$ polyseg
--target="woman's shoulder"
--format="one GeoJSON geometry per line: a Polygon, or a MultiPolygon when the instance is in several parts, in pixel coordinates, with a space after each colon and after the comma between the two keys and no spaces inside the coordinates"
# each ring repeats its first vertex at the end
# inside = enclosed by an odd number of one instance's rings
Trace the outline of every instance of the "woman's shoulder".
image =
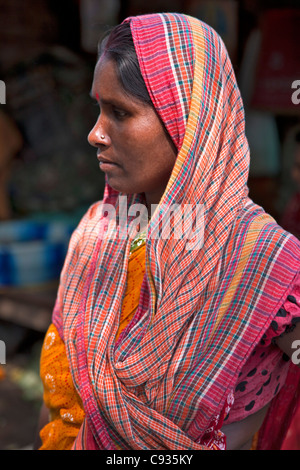
{"type": "Polygon", "coordinates": [[[89,207],[83,215],[80,220],[72,234],[70,240],[68,253],[72,252],[77,253],[79,248],[86,239],[92,241],[92,239],[97,237],[100,219],[102,200],[100,200],[88,206],[89,207]]]}
{"type": "Polygon", "coordinates": [[[85,213],[83,217],[84,222],[85,221],[88,221],[97,218],[99,218],[102,205],[103,202],[102,199],[91,204],[85,213]]]}
{"type": "Polygon", "coordinates": [[[268,257],[272,251],[276,257],[282,258],[283,257],[294,258],[299,267],[300,257],[300,241],[292,234],[279,225],[273,216],[265,212],[263,208],[249,200],[249,201],[244,207],[240,215],[237,230],[242,238],[247,232],[255,242],[255,249],[260,249],[261,256],[265,252],[268,257]]]}
{"type": "Polygon", "coordinates": [[[93,228],[98,223],[99,223],[101,211],[102,204],[103,200],[100,200],[90,205],[80,220],[75,230],[76,233],[76,231],[81,233],[85,231],[93,228]]]}

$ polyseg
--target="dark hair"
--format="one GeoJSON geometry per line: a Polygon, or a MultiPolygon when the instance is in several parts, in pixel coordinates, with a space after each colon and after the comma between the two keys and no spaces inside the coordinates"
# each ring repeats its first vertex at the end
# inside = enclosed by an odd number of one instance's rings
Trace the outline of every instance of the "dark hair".
{"type": "Polygon", "coordinates": [[[116,63],[120,82],[124,89],[124,91],[143,102],[149,105],[153,106],[152,102],[140,70],[138,59],[136,53],[129,23],[127,22],[116,26],[108,32],[102,41],[100,42],[98,50],[98,58],[104,55],[112,60],[116,63]]]}
{"type": "Polygon", "coordinates": [[[295,142],[300,143],[300,131],[298,131],[295,136],[295,142]]]}

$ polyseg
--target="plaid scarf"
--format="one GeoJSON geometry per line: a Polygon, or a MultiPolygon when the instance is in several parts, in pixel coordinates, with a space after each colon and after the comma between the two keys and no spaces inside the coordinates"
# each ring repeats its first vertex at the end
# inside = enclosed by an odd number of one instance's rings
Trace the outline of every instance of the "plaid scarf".
{"type": "MultiPolygon", "coordinates": [[[[64,268],[53,320],[64,338],[75,385],[82,399],[86,415],[85,422],[74,445],[75,449],[221,449],[225,446],[221,428],[224,415],[230,408],[232,393],[241,369],[268,328],[281,304],[299,268],[300,250],[296,239],[281,229],[274,220],[248,198],[249,149],[245,135],[243,106],[232,66],[223,42],[214,30],[199,20],[180,14],[155,14],[128,18],[142,74],[155,107],[178,150],[178,157],[168,184],[149,225],[146,246],[146,270],[137,311],[126,332],[119,341],[115,341],[125,288],[130,244],[127,238],[102,238],[105,220],[101,215],[101,202],[94,205],[73,235],[64,268]],[[203,205],[205,225],[201,249],[187,250],[188,239],[150,237],[164,220],[165,207],[175,204],[203,205]]],[[[119,194],[106,185],[103,202],[113,204],[118,210],[119,194]]],[[[184,228],[192,234],[195,219],[191,215],[184,228]]],[[[130,195],[129,206],[141,200],[141,195],[130,195]]]]}

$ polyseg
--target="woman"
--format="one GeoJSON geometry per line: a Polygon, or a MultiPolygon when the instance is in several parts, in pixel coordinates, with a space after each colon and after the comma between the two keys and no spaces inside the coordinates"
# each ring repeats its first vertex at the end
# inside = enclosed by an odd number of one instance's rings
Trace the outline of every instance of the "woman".
{"type": "Polygon", "coordinates": [[[299,277],[300,246],[297,240],[278,226],[275,221],[249,199],[247,186],[249,152],[244,130],[243,106],[229,57],[219,36],[207,25],[191,17],[177,14],[155,14],[126,19],[103,43],[95,70],[92,95],[100,107],[99,118],[89,136],[89,142],[96,147],[101,170],[105,172],[107,182],[103,200],[90,208],[72,237],[61,279],[53,320],[45,339],[41,360],[41,375],[45,388],[44,401],[50,412],[50,421],[41,429],[42,449],[248,449],[258,428],[257,448],[279,448],[284,437],[283,428],[292,417],[300,371],[287,357],[292,355],[292,343],[299,335],[299,325],[295,326],[300,316],[299,277]],[[126,237],[120,222],[123,205],[125,195],[126,210],[145,207],[152,220],[143,227],[142,219],[129,217],[130,227],[126,237]],[[179,211],[170,216],[168,209],[174,206],[186,209],[183,237],[176,234],[180,220],[179,211]],[[274,408],[280,412],[280,426],[274,427],[274,408]],[[119,223],[107,216],[111,208],[115,209],[119,223]],[[168,221],[169,237],[160,236],[168,221]],[[137,239],[132,234],[132,226],[137,230],[137,239]]]}

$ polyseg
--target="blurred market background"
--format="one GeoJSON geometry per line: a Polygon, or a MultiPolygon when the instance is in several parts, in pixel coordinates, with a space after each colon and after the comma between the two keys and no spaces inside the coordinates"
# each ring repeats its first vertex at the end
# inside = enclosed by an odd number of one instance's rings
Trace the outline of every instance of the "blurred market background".
{"type": "Polygon", "coordinates": [[[246,110],[246,131],[251,151],[250,196],[270,213],[287,229],[300,236],[300,86],[300,1],[248,0],[153,0],[149,2],[141,0],[25,0],[0,0],[0,192],[0,363],[5,362],[0,369],[0,449],[30,449],[34,440],[42,394],[39,372],[39,356],[43,338],[50,322],[59,276],[70,235],[88,206],[102,197],[104,179],[99,170],[95,152],[87,143],[87,137],[96,117],[96,110],[89,97],[98,39],[108,28],[130,15],[162,11],[184,12],[200,18],[215,28],[223,38],[233,62],[246,110]]]}

